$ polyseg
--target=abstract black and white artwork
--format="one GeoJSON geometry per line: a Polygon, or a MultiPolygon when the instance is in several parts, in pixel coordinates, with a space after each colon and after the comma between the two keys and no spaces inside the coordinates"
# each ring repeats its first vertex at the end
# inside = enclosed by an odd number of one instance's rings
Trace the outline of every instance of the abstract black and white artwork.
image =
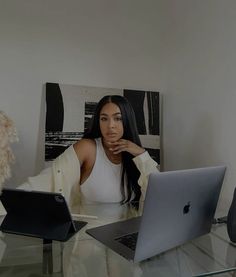
{"type": "Polygon", "coordinates": [[[152,91],[106,88],[83,86],[67,85],[56,83],[46,83],[46,108],[45,141],[45,161],[50,162],[63,152],[68,147],[72,144],[81,139],[85,131],[94,112],[96,105],[101,98],[106,95],[121,95],[126,97],[133,107],[135,114],[140,138],[143,146],[160,165],[160,92],[152,91]]]}

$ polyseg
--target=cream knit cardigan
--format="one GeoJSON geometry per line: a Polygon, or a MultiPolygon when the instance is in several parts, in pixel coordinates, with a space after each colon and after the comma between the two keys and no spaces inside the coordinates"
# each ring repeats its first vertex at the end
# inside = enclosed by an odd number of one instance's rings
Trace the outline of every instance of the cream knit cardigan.
{"type": "MultiPolygon", "coordinates": [[[[33,177],[29,177],[27,182],[18,187],[24,189],[29,190],[48,191],[61,193],[65,198],[70,207],[73,207],[78,201],[80,197],[80,188],[79,184],[80,176],[80,164],[77,155],[72,144],[70,147],[66,149],[63,153],[54,160],[51,167],[43,170],[39,175],[33,177]]],[[[141,174],[138,182],[141,187],[142,197],[144,200],[147,185],[148,181],[148,177],[151,172],[158,171],[157,167],[157,163],[150,157],[146,150],[145,152],[134,158],[133,159],[134,162],[141,174]]]]}

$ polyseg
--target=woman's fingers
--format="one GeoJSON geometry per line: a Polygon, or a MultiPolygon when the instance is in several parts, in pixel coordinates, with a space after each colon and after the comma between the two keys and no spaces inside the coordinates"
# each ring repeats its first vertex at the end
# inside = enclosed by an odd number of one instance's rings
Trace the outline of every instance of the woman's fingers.
{"type": "Polygon", "coordinates": [[[145,150],[139,146],[132,142],[128,140],[123,139],[117,140],[119,141],[109,143],[111,147],[108,149],[111,151],[115,154],[118,154],[125,151],[128,152],[133,155],[136,156],[144,152],[145,150]]]}

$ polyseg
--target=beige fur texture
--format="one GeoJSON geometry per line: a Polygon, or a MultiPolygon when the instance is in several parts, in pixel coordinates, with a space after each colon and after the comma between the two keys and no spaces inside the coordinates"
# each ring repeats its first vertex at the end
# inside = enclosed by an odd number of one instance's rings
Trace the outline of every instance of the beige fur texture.
{"type": "Polygon", "coordinates": [[[5,180],[11,177],[11,173],[10,164],[14,162],[14,156],[11,149],[10,144],[15,141],[18,141],[18,137],[17,134],[16,129],[13,122],[4,112],[0,111],[0,191],[5,180]]]}

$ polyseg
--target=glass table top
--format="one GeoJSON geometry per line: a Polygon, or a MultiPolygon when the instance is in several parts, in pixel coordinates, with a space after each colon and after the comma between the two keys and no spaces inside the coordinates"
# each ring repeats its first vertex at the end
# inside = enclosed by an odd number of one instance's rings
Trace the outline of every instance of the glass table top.
{"type": "Polygon", "coordinates": [[[236,276],[236,245],[230,242],[225,224],[221,224],[213,225],[211,232],[208,234],[197,238],[189,242],[139,263],[130,262],[88,235],[85,231],[92,227],[98,226],[139,215],[140,213],[136,212],[126,205],[114,204],[85,204],[72,211],[73,215],[79,213],[86,216],[80,217],[74,216],[89,223],[68,241],[64,243],[53,241],[53,244],[43,244],[42,240],[38,238],[27,237],[4,233],[0,233],[0,277],[14,276],[18,277],[56,276],[64,276],[68,277],[81,276],[88,277],[92,276],[103,277],[115,277],[120,276],[124,277],[175,276],[236,276]]]}

